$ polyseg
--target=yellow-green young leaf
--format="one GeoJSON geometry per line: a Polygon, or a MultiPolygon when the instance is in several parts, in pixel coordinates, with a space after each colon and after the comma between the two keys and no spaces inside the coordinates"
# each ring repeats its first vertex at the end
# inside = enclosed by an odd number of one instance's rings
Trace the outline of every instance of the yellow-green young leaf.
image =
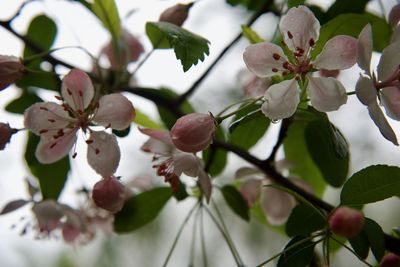
{"type": "Polygon", "coordinates": [[[139,194],[134,196],[127,201],[124,205],[121,211],[115,215],[114,224],[114,228],[117,233],[124,233],[133,231],[149,223],[154,220],[171,197],[172,195],[172,190],[167,187],[159,187],[139,194]]]}
{"type": "Polygon", "coordinates": [[[160,129],[163,127],[148,116],[136,108],[135,107],[136,115],[133,121],[133,122],[139,125],[140,126],[147,128],[160,129]]]}
{"type": "Polygon", "coordinates": [[[180,60],[185,72],[190,69],[191,66],[197,64],[199,60],[204,62],[205,55],[209,55],[209,41],[202,37],[173,24],[166,22],[148,22],[146,25],[146,33],[155,49],[162,49],[173,48],[177,59],[180,60]]]}
{"type": "Polygon", "coordinates": [[[373,165],[375,166],[370,166],[354,174],[347,180],[342,189],[341,194],[341,204],[350,206],[361,205],[375,202],[395,196],[400,196],[400,168],[394,166],[380,165],[373,165]]]}
{"type": "Polygon", "coordinates": [[[117,7],[114,0],[95,0],[91,8],[92,10],[103,24],[105,28],[109,31],[112,36],[113,39],[116,40],[120,37],[121,30],[120,19],[117,7]]]}
{"type": "Polygon", "coordinates": [[[252,44],[263,42],[265,41],[261,36],[260,38],[259,34],[246,25],[242,25],[242,32],[243,36],[247,38],[250,42],[252,44]]]}

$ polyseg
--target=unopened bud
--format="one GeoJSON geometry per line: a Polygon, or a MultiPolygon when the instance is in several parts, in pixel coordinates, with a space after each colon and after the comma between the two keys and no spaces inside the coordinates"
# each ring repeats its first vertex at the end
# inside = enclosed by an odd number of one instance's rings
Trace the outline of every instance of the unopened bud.
{"type": "Polygon", "coordinates": [[[185,152],[190,152],[188,153],[197,152],[206,149],[212,141],[213,135],[216,129],[215,119],[209,114],[192,113],[182,117],[178,119],[174,125],[171,130],[171,135],[172,141],[177,148],[185,152]]]}
{"type": "Polygon", "coordinates": [[[95,184],[93,188],[92,194],[92,198],[96,205],[99,207],[109,211],[115,213],[121,210],[123,206],[125,198],[125,188],[123,184],[118,181],[118,179],[112,176],[113,177],[108,177],[103,179],[95,184]]]}
{"type": "Polygon", "coordinates": [[[24,66],[21,62],[17,57],[11,56],[0,55],[0,91],[4,89],[8,86],[13,83],[21,77],[23,72],[24,66]]]}
{"type": "Polygon", "coordinates": [[[380,264],[380,267],[400,267],[400,257],[397,255],[393,253],[387,253],[383,258],[380,264]]]}
{"type": "Polygon", "coordinates": [[[190,4],[177,4],[171,7],[170,7],[163,11],[159,18],[159,21],[167,22],[180,26],[184,23],[188,16],[189,10],[192,7],[193,3],[188,3],[190,4]]]}
{"type": "Polygon", "coordinates": [[[388,17],[388,21],[391,26],[394,27],[397,25],[400,19],[400,4],[398,4],[394,6],[389,13],[388,17]]]}
{"type": "Polygon", "coordinates": [[[329,218],[329,226],[333,233],[349,238],[355,237],[357,235],[362,231],[364,224],[365,219],[362,212],[358,210],[352,208],[344,207],[338,207],[329,218]]]}
{"type": "Polygon", "coordinates": [[[0,150],[3,150],[5,147],[7,143],[9,143],[10,140],[12,136],[16,131],[16,130],[10,127],[8,123],[0,123],[0,150]]]}

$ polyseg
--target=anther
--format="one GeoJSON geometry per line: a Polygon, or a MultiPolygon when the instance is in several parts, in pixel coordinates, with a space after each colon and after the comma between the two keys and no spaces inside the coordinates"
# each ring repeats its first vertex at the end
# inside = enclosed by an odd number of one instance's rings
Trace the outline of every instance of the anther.
{"type": "Polygon", "coordinates": [[[59,96],[54,96],[57,100],[61,100],[63,99],[59,96]]]}
{"type": "Polygon", "coordinates": [[[287,61],[285,61],[282,65],[284,69],[289,69],[289,62],[287,61]]]}
{"type": "Polygon", "coordinates": [[[89,140],[84,141],[88,144],[91,144],[95,141],[89,139],[89,140]]]}
{"type": "Polygon", "coordinates": [[[52,123],[56,122],[56,120],[52,119],[48,119],[48,121],[52,123]]]}
{"type": "Polygon", "coordinates": [[[312,37],[309,41],[309,44],[312,48],[315,44],[315,42],[313,38],[312,37]]]}
{"type": "Polygon", "coordinates": [[[281,57],[279,54],[275,53],[274,52],[273,57],[275,60],[279,60],[281,57]]]}
{"type": "Polygon", "coordinates": [[[50,147],[50,149],[54,148],[57,144],[57,142],[53,143],[50,147]]]}
{"type": "Polygon", "coordinates": [[[47,133],[49,131],[46,129],[41,129],[39,132],[39,134],[47,133]]]}
{"type": "Polygon", "coordinates": [[[71,93],[70,89],[67,88],[67,93],[70,95],[72,95],[72,91],[71,93]]]}
{"type": "Polygon", "coordinates": [[[45,107],[40,107],[40,109],[46,111],[50,111],[45,107]]]}
{"type": "Polygon", "coordinates": [[[80,89],[78,92],[80,97],[83,97],[83,93],[80,89]]]}
{"type": "Polygon", "coordinates": [[[289,31],[288,30],[287,34],[289,38],[289,39],[293,39],[293,36],[291,32],[289,31]]]}
{"type": "Polygon", "coordinates": [[[97,147],[95,150],[95,154],[97,155],[101,152],[100,151],[97,147]]]}
{"type": "Polygon", "coordinates": [[[278,69],[277,68],[272,68],[272,72],[276,72],[274,73],[278,72],[278,69]]]}
{"type": "Polygon", "coordinates": [[[75,159],[77,155],[77,152],[75,152],[72,156],[73,159],[75,159]]]}

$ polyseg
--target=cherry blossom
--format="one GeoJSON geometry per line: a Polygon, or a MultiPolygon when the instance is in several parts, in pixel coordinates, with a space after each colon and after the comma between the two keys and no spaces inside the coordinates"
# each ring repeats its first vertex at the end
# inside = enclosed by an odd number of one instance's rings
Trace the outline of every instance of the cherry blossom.
{"type": "Polygon", "coordinates": [[[8,86],[13,83],[21,77],[23,73],[24,67],[20,59],[16,58],[18,57],[10,56],[0,55],[0,91],[4,89],[8,86]]]}
{"type": "Polygon", "coordinates": [[[196,152],[201,151],[205,149],[209,146],[212,141],[214,133],[216,130],[216,124],[215,120],[211,115],[207,114],[196,113],[192,113],[184,116],[178,119],[172,128],[170,133],[172,141],[177,148],[182,151],[187,152],[196,152]]]}
{"type": "Polygon", "coordinates": [[[238,74],[238,81],[245,96],[253,98],[258,98],[264,96],[265,93],[271,84],[271,80],[269,77],[265,78],[261,78],[255,75],[247,69],[242,69],[238,74]]]}
{"type": "Polygon", "coordinates": [[[383,136],[397,146],[398,142],[395,134],[384,115],[379,105],[377,99],[381,100],[388,116],[396,120],[400,120],[400,84],[399,80],[400,74],[400,70],[398,64],[400,61],[400,42],[394,42],[384,49],[378,65],[376,74],[370,71],[370,67],[372,52],[372,32],[371,27],[368,23],[361,32],[358,39],[358,50],[357,63],[364,72],[365,75],[361,75],[356,85],[356,94],[361,103],[367,106],[369,114],[383,136]]]}
{"type": "Polygon", "coordinates": [[[284,45],[290,50],[291,56],[287,57],[280,46],[267,42],[253,44],[246,48],[243,57],[248,69],[261,78],[271,77],[275,75],[292,75],[293,79],[284,81],[270,86],[264,95],[265,101],[261,108],[262,112],[268,117],[275,120],[286,118],[294,114],[300,101],[300,93],[299,88],[306,87],[312,105],[318,110],[323,112],[334,111],[347,102],[347,97],[345,89],[339,81],[330,77],[313,77],[309,74],[317,69],[334,70],[348,69],[356,63],[356,39],[349,36],[339,35],[327,41],[320,54],[313,60],[311,53],[319,36],[320,24],[311,11],[305,5],[290,9],[282,18],[279,24],[279,28],[284,40],[284,45]]]}
{"type": "MultiPolygon", "coordinates": [[[[77,69],[73,69],[63,79],[61,91],[62,98],[56,97],[64,102],[60,104],[52,102],[37,103],[33,105],[25,111],[25,127],[41,137],[40,141],[36,149],[35,155],[40,162],[46,164],[52,163],[59,160],[68,154],[75,144],[77,140],[77,134],[80,128],[85,135],[89,133],[89,138],[85,137],[88,145],[87,156],[88,163],[96,172],[105,177],[113,174],[118,166],[120,158],[120,152],[117,141],[115,136],[104,131],[95,131],[90,128],[95,123],[106,128],[110,128],[118,130],[122,130],[128,127],[135,115],[135,111],[130,101],[122,95],[117,93],[102,96],[98,101],[94,98],[95,92],[91,81],[87,74],[82,71],[77,69]]],[[[73,158],[77,155],[74,153],[73,158]]]]}
{"type": "Polygon", "coordinates": [[[210,200],[212,187],[210,178],[204,170],[204,167],[201,160],[197,156],[192,153],[183,152],[176,148],[168,131],[153,129],[139,129],[142,133],[150,137],[150,139],[144,143],[141,149],[146,152],[153,153],[154,155],[153,160],[154,164],[153,167],[157,169],[157,174],[165,177],[165,181],[170,183],[173,190],[177,190],[180,182],[179,177],[183,174],[192,177],[197,177],[200,188],[208,201],[210,200]]]}

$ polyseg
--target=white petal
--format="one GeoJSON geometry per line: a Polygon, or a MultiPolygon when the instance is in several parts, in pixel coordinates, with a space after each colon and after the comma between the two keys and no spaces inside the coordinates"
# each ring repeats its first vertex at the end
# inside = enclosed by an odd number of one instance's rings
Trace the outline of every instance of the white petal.
{"type": "Polygon", "coordinates": [[[295,205],[295,200],[292,196],[287,193],[283,192],[280,190],[270,187],[263,187],[261,191],[261,197],[260,199],[261,205],[267,217],[268,222],[272,225],[280,225],[284,223],[288,218],[292,210],[295,205]]]}
{"type": "Polygon", "coordinates": [[[84,111],[85,108],[87,108],[94,96],[94,90],[93,85],[89,77],[86,73],[81,70],[77,69],[72,69],[63,79],[62,84],[61,93],[64,100],[73,110],[78,111],[84,111]]]}
{"type": "Polygon", "coordinates": [[[259,175],[257,176],[262,175],[263,177],[263,173],[258,169],[251,167],[240,167],[235,173],[235,179],[240,179],[247,178],[253,176],[253,177],[259,175]]]}
{"type": "Polygon", "coordinates": [[[398,42],[400,39],[400,24],[398,24],[394,30],[391,38],[391,43],[398,42]]]}
{"type": "Polygon", "coordinates": [[[141,150],[142,150],[145,152],[153,153],[158,154],[171,154],[174,148],[174,147],[154,138],[150,138],[141,146],[141,150]]]}
{"type": "Polygon", "coordinates": [[[286,44],[293,52],[298,48],[302,48],[306,53],[310,47],[310,40],[315,43],[318,40],[320,28],[320,24],[311,11],[307,7],[303,6],[300,6],[296,8],[291,8],[282,18],[279,25],[280,30],[286,44]],[[291,34],[292,38],[289,37],[291,34]]]}
{"type": "Polygon", "coordinates": [[[103,131],[97,132],[92,131],[89,139],[93,143],[88,144],[87,157],[88,162],[91,167],[98,173],[104,177],[112,175],[116,170],[119,164],[120,158],[120,150],[115,136],[107,133],[103,131]]]}
{"type": "Polygon", "coordinates": [[[316,59],[317,60],[313,63],[319,68],[330,70],[340,70],[349,68],[356,63],[357,49],[357,39],[349,36],[342,35],[338,35],[328,41],[325,45],[323,49],[316,59]]]}
{"type": "Polygon", "coordinates": [[[67,155],[75,143],[77,138],[76,134],[78,129],[75,128],[70,131],[66,133],[61,137],[55,140],[53,139],[41,139],[36,149],[35,155],[39,162],[45,164],[49,164],[57,161],[61,159],[67,155]]]}
{"type": "MultiPolygon", "coordinates": [[[[69,117],[68,113],[59,105],[50,101],[45,103],[37,103],[29,107],[24,113],[24,121],[25,127],[34,133],[38,135],[44,134],[46,130],[48,131],[63,129],[74,120],[69,117]]],[[[54,131],[53,132],[49,134],[54,134],[54,131]]]]}
{"type": "Polygon", "coordinates": [[[377,95],[377,91],[375,87],[372,79],[366,77],[360,76],[360,77],[357,82],[355,90],[357,96],[361,103],[367,106],[372,105],[370,104],[376,103],[377,95]]]}
{"type": "Polygon", "coordinates": [[[284,70],[282,65],[287,59],[280,47],[274,44],[266,42],[254,44],[247,47],[243,55],[244,62],[245,62],[249,70],[259,77],[265,78],[266,77],[270,77],[276,75],[284,70]]]}
{"type": "Polygon", "coordinates": [[[131,102],[123,95],[118,93],[102,96],[99,101],[99,107],[93,119],[93,121],[105,127],[111,127],[112,129],[121,130],[126,129],[131,123],[135,116],[135,110],[131,102]]]}
{"type": "Polygon", "coordinates": [[[400,42],[395,42],[386,47],[383,51],[380,60],[377,71],[378,73],[378,77],[380,81],[384,81],[389,78],[399,69],[400,55],[400,42]]]}
{"type": "Polygon", "coordinates": [[[294,79],[281,82],[277,84],[272,85],[266,92],[264,96],[266,100],[261,107],[262,112],[269,118],[274,120],[278,120],[292,116],[295,112],[300,101],[299,92],[297,88],[297,84],[294,79]]]}
{"type": "Polygon", "coordinates": [[[397,139],[395,134],[393,130],[389,124],[382,111],[376,101],[375,103],[369,106],[368,108],[369,114],[372,119],[376,125],[379,129],[381,133],[385,138],[393,143],[393,144],[398,145],[397,139]]]}
{"type": "Polygon", "coordinates": [[[240,192],[247,203],[249,207],[253,207],[259,196],[261,191],[262,181],[257,179],[248,179],[241,184],[240,188],[240,192]]]}
{"type": "Polygon", "coordinates": [[[329,78],[314,77],[310,77],[308,87],[307,86],[309,96],[311,101],[311,105],[320,111],[324,112],[333,111],[339,109],[339,107],[347,102],[347,98],[346,91],[342,84],[334,78],[328,77],[329,78]]]}
{"type": "Polygon", "coordinates": [[[365,71],[367,75],[371,76],[370,73],[370,66],[372,53],[373,45],[372,32],[371,25],[367,24],[363,29],[359,35],[358,39],[357,48],[357,62],[361,69],[365,71]]]}
{"type": "Polygon", "coordinates": [[[156,129],[144,128],[138,128],[140,132],[150,137],[158,140],[164,143],[173,147],[174,147],[170,134],[168,131],[156,129]]]}
{"type": "Polygon", "coordinates": [[[206,199],[207,203],[209,203],[211,197],[212,189],[212,185],[211,180],[208,174],[203,170],[199,172],[198,179],[199,186],[206,199]]]}
{"type": "Polygon", "coordinates": [[[389,117],[395,120],[400,120],[400,88],[398,87],[386,87],[381,90],[381,98],[383,106],[385,107],[386,113],[389,117]]]}
{"type": "Polygon", "coordinates": [[[173,155],[173,157],[174,173],[178,176],[179,176],[183,173],[184,173],[189,176],[194,177],[198,176],[200,171],[201,169],[202,171],[202,166],[201,162],[194,154],[181,152],[178,151],[178,152],[173,155]]]}

